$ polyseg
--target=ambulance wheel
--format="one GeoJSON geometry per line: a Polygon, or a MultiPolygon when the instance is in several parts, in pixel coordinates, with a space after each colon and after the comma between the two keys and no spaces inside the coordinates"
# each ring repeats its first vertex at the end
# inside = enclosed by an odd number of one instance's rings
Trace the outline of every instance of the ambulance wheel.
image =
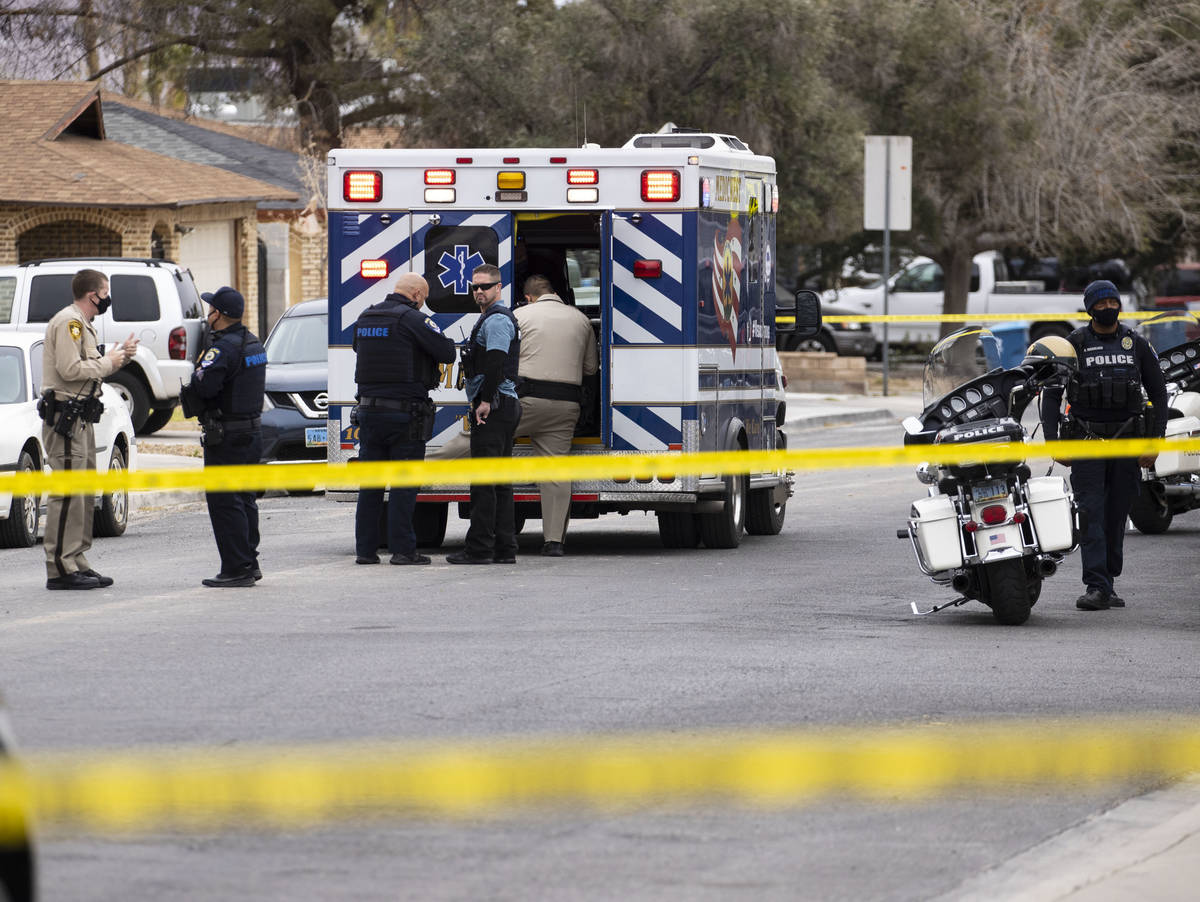
{"type": "Polygon", "coordinates": [[[1145,535],[1158,535],[1164,533],[1169,529],[1173,519],[1173,514],[1160,485],[1152,482],[1142,482],[1138,496],[1134,500],[1130,513],[1130,517],[1135,527],[1145,535]]]}
{"type": "Polygon", "coordinates": [[[657,516],[660,538],[664,547],[669,549],[688,548],[696,548],[700,543],[700,534],[696,519],[696,515],[690,512],[664,511],[658,511],[657,516]]]}
{"type": "Polygon", "coordinates": [[[413,524],[418,548],[437,548],[441,546],[444,540],[448,521],[448,503],[418,503],[415,507],[413,518],[413,524]]]}
{"type": "Polygon", "coordinates": [[[786,512],[786,499],[780,503],[774,500],[774,489],[768,488],[749,491],[746,518],[746,533],[753,535],[778,535],[782,529],[786,512]]]}
{"type": "Polygon", "coordinates": [[[703,513],[697,515],[701,538],[707,547],[712,548],[732,549],[739,546],[746,522],[748,476],[744,474],[731,474],[724,477],[726,487],[724,504],[721,511],[714,513],[703,513]]]}

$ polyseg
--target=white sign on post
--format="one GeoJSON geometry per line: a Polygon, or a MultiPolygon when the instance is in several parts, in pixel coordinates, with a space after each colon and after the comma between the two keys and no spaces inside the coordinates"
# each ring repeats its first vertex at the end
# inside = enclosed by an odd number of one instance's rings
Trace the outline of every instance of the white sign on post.
{"type": "Polygon", "coordinates": [[[864,196],[864,230],[879,230],[906,231],[911,229],[912,162],[912,138],[908,136],[865,136],[864,196]],[[890,199],[886,196],[890,187],[890,199]],[[890,223],[886,222],[890,213],[890,223]]]}

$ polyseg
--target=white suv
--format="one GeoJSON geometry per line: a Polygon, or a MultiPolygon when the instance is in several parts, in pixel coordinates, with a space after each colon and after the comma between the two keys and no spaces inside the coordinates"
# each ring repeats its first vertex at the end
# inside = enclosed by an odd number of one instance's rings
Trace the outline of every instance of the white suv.
{"type": "Polygon", "coordinates": [[[202,304],[189,271],[170,261],[132,258],[65,258],[30,262],[14,266],[0,266],[0,328],[43,332],[50,317],[72,301],[71,281],[75,273],[84,268],[96,269],[108,275],[113,303],[109,310],[95,319],[99,343],[119,342],[132,333],[140,341],[136,357],[106,380],[124,397],[137,432],[147,435],[165,426],[179,402],[180,386],[190,380],[204,325],[202,304]]]}

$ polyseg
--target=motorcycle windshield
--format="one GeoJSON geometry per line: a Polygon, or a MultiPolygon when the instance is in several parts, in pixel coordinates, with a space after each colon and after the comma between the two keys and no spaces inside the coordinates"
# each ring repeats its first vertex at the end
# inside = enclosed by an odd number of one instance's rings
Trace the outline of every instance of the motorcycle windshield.
{"type": "Polygon", "coordinates": [[[1200,337],[1200,319],[1183,307],[1165,311],[1140,322],[1137,329],[1147,340],[1160,356],[1165,352],[1194,338],[1200,337]]]}
{"type": "Polygon", "coordinates": [[[998,339],[987,329],[977,326],[968,326],[947,336],[934,346],[926,362],[923,381],[923,401],[926,408],[958,387],[1001,366],[1000,347],[998,339]]]}

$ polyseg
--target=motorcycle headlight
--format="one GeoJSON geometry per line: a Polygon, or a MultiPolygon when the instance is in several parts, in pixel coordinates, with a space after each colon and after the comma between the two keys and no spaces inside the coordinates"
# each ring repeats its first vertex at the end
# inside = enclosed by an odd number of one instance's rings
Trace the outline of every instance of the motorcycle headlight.
{"type": "Polygon", "coordinates": [[[920,482],[927,485],[932,485],[938,482],[937,466],[924,462],[917,467],[916,472],[917,477],[920,482]]]}

